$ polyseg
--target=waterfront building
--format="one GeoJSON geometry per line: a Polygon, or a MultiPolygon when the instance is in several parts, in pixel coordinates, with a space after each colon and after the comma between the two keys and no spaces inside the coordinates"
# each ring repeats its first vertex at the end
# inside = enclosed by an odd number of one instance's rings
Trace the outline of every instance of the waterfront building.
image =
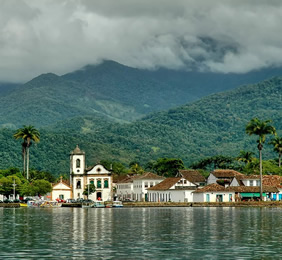
{"type": "Polygon", "coordinates": [[[85,198],[82,192],[87,191],[88,185],[93,184],[95,185],[96,191],[88,196],[90,200],[97,201],[101,200],[104,201],[109,201],[113,200],[113,194],[112,190],[113,184],[111,171],[107,170],[103,165],[99,164],[86,168],[85,157],[85,152],[81,150],[78,146],[70,153],[70,176],[72,191],[72,199],[85,198]]]}
{"type": "Polygon", "coordinates": [[[133,200],[134,194],[133,184],[133,180],[136,178],[138,178],[138,175],[127,175],[117,181],[116,186],[116,195],[118,199],[119,200],[123,201],[124,200],[133,200]]]}
{"type": "Polygon", "coordinates": [[[234,202],[235,200],[235,191],[225,187],[216,183],[214,183],[206,186],[202,188],[200,188],[193,192],[193,202],[234,202]]]}
{"type": "Polygon", "coordinates": [[[150,188],[147,190],[148,194],[148,200],[152,202],[165,202],[169,201],[174,202],[193,202],[193,192],[199,187],[203,187],[205,184],[205,178],[198,171],[192,170],[179,170],[177,177],[169,178],[164,180],[155,186],[150,188]]]}
{"type": "Polygon", "coordinates": [[[215,183],[222,185],[223,185],[226,187],[230,186],[231,183],[234,177],[238,176],[242,176],[243,174],[234,170],[226,169],[215,170],[212,172],[210,174],[207,179],[207,185],[215,183]]]}
{"type": "Polygon", "coordinates": [[[52,187],[52,191],[50,197],[51,200],[58,200],[56,199],[64,200],[72,198],[72,190],[71,186],[64,182],[61,176],[60,181],[60,182],[53,185],[52,187]]]}
{"type": "Polygon", "coordinates": [[[270,195],[270,199],[275,200],[282,200],[282,176],[276,175],[264,175],[263,178],[263,185],[268,186],[276,187],[278,191],[277,193],[271,193],[270,195]]]}
{"type": "Polygon", "coordinates": [[[133,200],[140,201],[148,201],[147,190],[147,189],[156,185],[165,179],[165,178],[156,174],[150,172],[146,172],[141,175],[137,176],[133,179],[133,200]]]}

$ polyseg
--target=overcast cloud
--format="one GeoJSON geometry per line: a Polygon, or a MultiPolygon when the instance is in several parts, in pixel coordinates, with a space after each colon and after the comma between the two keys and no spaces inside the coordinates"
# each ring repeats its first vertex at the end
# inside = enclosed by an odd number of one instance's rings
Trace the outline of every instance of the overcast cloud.
{"type": "Polygon", "coordinates": [[[79,68],[87,64],[96,64],[105,59],[113,60],[133,67],[153,69],[160,67],[176,69],[195,69],[203,71],[244,73],[256,69],[272,66],[282,66],[282,1],[274,1],[206,0],[141,0],[4,0],[0,0],[0,81],[26,81],[42,73],[53,72],[60,75],[79,68]]]}

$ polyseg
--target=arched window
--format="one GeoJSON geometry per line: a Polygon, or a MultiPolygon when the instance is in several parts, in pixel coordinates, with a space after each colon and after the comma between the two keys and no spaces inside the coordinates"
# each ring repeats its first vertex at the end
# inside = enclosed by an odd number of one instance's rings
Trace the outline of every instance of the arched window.
{"type": "Polygon", "coordinates": [[[108,179],[105,179],[104,182],[104,188],[108,188],[109,186],[109,184],[108,179]]]}
{"type": "Polygon", "coordinates": [[[94,179],[90,179],[90,184],[94,184],[94,179]]]}
{"type": "Polygon", "coordinates": [[[102,188],[102,186],[101,179],[98,179],[97,182],[97,188],[102,188]]]}
{"type": "Polygon", "coordinates": [[[77,189],[81,189],[81,181],[79,180],[78,179],[76,187],[77,189]]]}
{"type": "Polygon", "coordinates": [[[77,159],[76,162],[76,168],[80,168],[80,163],[81,163],[80,159],[77,159]]]}

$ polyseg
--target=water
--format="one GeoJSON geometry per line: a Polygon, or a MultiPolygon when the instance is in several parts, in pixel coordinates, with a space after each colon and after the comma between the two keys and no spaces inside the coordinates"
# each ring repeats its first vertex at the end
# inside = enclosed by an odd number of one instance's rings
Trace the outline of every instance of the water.
{"type": "Polygon", "coordinates": [[[29,208],[7,209],[0,208],[0,259],[174,259],[279,259],[282,248],[280,241],[282,234],[282,209],[276,208],[125,208],[121,209],[63,208],[46,209],[29,208]]]}

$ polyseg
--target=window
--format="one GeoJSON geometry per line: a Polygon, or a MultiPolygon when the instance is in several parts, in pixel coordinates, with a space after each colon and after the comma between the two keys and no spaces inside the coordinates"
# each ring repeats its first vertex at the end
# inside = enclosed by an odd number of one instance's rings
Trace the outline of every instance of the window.
{"type": "Polygon", "coordinates": [[[187,184],[187,180],[184,180],[184,184],[187,184]]]}
{"type": "Polygon", "coordinates": [[[77,189],[81,189],[81,181],[79,180],[78,179],[76,187],[77,189]]]}
{"type": "Polygon", "coordinates": [[[104,182],[104,188],[108,188],[109,186],[108,179],[105,179],[104,182]]]}
{"type": "Polygon", "coordinates": [[[101,179],[98,179],[97,182],[97,188],[102,188],[102,186],[101,179]]]}
{"type": "Polygon", "coordinates": [[[148,182],[145,182],[145,188],[149,187],[148,186],[148,182]]]}
{"type": "Polygon", "coordinates": [[[76,168],[80,168],[80,163],[81,163],[80,159],[77,159],[76,162],[76,168]]]}
{"type": "Polygon", "coordinates": [[[62,194],[60,194],[59,197],[60,200],[64,200],[64,195],[62,194]]]}
{"type": "Polygon", "coordinates": [[[91,182],[89,183],[94,185],[94,180],[92,178],[90,181],[91,182]]]}
{"type": "Polygon", "coordinates": [[[250,186],[253,186],[253,180],[250,180],[250,186]]]}
{"type": "Polygon", "coordinates": [[[150,184],[150,187],[153,187],[154,186],[152,181],[150,184]]]}

